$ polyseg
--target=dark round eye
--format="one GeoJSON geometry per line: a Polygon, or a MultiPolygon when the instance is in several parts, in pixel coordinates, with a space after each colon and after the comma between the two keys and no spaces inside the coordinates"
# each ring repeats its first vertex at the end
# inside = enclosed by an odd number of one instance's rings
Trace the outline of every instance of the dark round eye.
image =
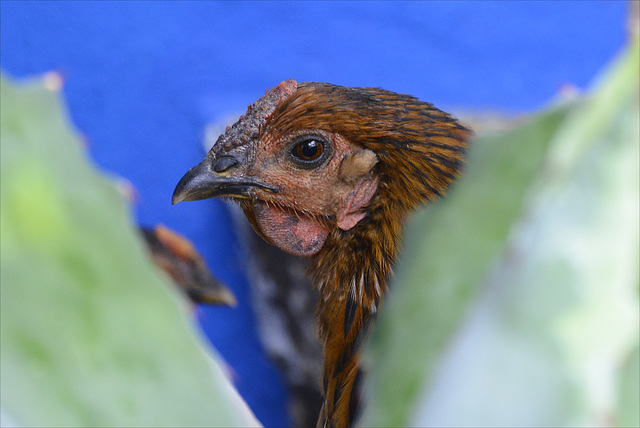
{"type": "Polygon", "coordinates": [[[299,142],[293,147],[292,151],[292,155],[297,158],[303,161],[307,162],[314,161],[320,158],[323,153],[325,148],[323,143],[317,139],[309,138],[299,142]]]}

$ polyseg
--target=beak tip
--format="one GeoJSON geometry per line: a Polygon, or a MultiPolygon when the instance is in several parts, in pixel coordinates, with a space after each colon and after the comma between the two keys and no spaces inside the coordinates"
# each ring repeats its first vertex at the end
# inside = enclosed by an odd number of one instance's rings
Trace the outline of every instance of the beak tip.
{"type": "Polygon", "coordinates": [[[175,190],[174,191],[171,200],[172,205],[175,205],[185,200],[186,196],[185,192],[183,190],[183,186],[179,185],[183,183],[179,183],[175,190]]]}
{"type": "Polygon", "coordinates": [[[193,168],[183,176],[178,183],[175,188],[173,192],[171,201],[172,205],[175,205],[186,200],[188,200],[194,184],[195,183],[194,178],[198,178],[199,174],[192,171],[196,168],[193,168]]]}
{"type": "Polygon", "coordinates": [[[194,197],[202,190],[203,184],[206,184],[206,180],[209,176],[208,166],[205,159],[204,161],[192,168],[180,179],[173,192],[171,202],[173,206],[183,201],[196,200],[201,198],[194,197]]]}

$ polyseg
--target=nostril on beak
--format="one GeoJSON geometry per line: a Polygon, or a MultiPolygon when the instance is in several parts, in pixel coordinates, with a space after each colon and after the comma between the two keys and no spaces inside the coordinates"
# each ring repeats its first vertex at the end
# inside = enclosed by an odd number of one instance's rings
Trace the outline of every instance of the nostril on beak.
{"type": "Polygon", "coordinates": [[[213,166],[213,170],[217,173],[221,173],[239,164],[239,161],[235,157],[229,156],[223,156],[216,160],[213,166]]]}

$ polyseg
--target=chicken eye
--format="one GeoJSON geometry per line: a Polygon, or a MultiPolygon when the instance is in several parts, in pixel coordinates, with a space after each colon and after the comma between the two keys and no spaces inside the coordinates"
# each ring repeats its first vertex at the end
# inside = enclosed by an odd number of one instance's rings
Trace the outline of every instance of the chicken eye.
{"type": "Polygon", "coordinates": [[[324,143],[320,140],[316,138],[307,138],[295,144],[290,153],[298,160],[305,162],[313,162],[321,158],[325,150],[324,143]]]}

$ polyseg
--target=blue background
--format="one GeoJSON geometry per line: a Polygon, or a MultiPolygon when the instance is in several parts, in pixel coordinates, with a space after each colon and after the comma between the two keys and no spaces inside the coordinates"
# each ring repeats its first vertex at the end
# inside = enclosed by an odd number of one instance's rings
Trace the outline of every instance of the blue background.
{"type": "Polygon", "coordinates": [[[56,69],[66,77],[65,93],[73,121],[86,138],[92,158],[103,169],[129,179],[140,194],[135,209],[141,224],[163,223],[191,238],[204,255],[214,273],[232,288],[239,299],[239,308],[202,308],[198,315],[207,335],[232,368],[237,388],[266,426],[286,426],[285,390],[259,345],[247,285],[227,212],[220,201],[214,200],[170,206],[171,193],[182,175],[205,156],[201,144],[206,124],[242,111],[268,88],[292,76],[299,81],[324,81],[347,86],[374,86],[414,95],[446,109],[468,111],[531,112],[549,103],[565,83],[585,88],[595,75],[624,46],[627,2],[379,2],[331,3],[250,2],[1,2],[1,70],[17,78],[56,69]]]}

